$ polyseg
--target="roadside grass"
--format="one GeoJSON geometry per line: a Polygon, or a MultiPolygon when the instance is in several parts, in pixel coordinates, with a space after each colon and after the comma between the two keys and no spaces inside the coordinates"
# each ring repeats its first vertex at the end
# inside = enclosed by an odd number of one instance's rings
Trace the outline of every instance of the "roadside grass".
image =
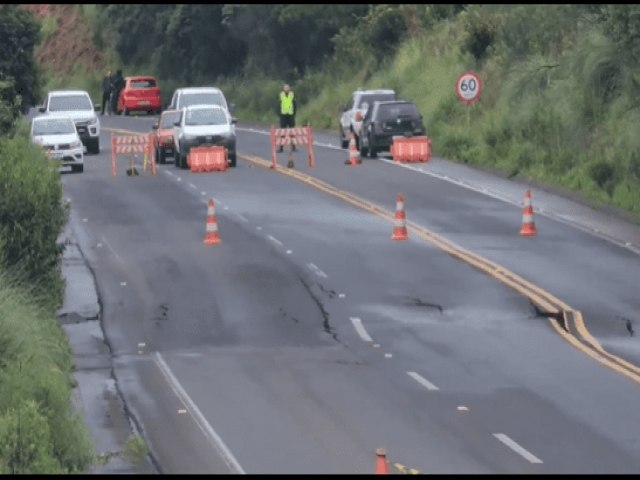
{"type": "Polygon", "coordinates": [[[38,302],[39,292],[10,276],[5,270],[0,272],[0,386],[0,473],[46,474],[82,473],[94,460],[92,441],[80,414],[72,411],[70,397],[74,382],[71,373],[71,353],[66,339],[53,314],[38,302]]]}

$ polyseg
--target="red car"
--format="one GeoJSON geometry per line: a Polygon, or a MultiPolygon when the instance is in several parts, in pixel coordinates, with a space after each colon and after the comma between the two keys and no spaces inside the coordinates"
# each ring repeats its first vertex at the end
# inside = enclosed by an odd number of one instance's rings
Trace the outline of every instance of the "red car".
{"type": "Polygon", "coordinates": [[[181,110],[165,110],[161,115],[157,124],[153,125],[154,134],[153,138],[156,158],[156,161],[161,164],[165,164],[167,155],[175,158],[174,137],[174,123],[180,119],[181,110]]]}
{"type": "Polygon", "coordinates": [[[149,113],[160,113],[161,109],[161,99],[160,90],[154,77],[146,76],[138,76],[134,77],[125,77],[125,85],[119,96],[117,106],[117,114],[123,113],[127,116],[130,112],[139,111],[143,111],[149,113]]]}

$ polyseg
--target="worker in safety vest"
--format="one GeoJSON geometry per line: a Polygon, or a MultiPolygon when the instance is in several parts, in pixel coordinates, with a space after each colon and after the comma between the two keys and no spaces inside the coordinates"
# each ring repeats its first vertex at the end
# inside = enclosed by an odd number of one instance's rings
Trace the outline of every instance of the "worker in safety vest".
{"type": "MultiPolygon", "coordinates": [[[[296,100],[293,91],[291,91],[288,84],[284,84],[283,89],[279,95],[279,100],[278,111],[280,119],[280,128],[291,128],[295,127],[296,100]]],[[[284,147],[280,146],[278,151],[282,152],[284,147]]],[[[294,152],[296,149],[295,145],[291,145],[294,152]]]]}

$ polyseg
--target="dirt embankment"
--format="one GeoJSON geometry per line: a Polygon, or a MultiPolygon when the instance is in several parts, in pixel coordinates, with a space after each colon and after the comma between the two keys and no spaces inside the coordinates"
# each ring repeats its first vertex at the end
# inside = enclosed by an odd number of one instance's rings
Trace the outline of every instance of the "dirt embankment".
{"type": "Polygon", "coordinates": [[[74,4],[25,4],[21,6],[32,12],[37,18],[54,17],[57,23],[57,30],[37,48],[35,54],[38,64],[53,71],[57,75],[69,74],[77,64],[83,68],[92,71],[105,69],[105,61],[103,53],[97,49],[93,43],[90,27],[86,22],[82,22],[74,4]]]}

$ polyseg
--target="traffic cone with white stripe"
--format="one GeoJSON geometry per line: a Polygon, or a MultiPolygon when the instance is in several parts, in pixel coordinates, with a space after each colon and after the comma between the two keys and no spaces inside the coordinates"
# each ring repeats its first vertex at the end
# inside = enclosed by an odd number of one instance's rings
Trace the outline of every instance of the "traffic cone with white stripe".
{"type": "Polygon", "coordinates": [[[218,231],[217,220],[215,212],[215,207],[214,200],[210,199],[208,203],[207,217],[206,224],[206,230],[204,242],[205,245],[213,245],[218,244],[221,242],[218,231]]]}
{"type": "Polygon", "coordinates": [[[523,211],[523,220],[520,232],[520,236],[533,236],[537,234],[536,228],[533,217],[533,211],[531,199],[531,194],[530,190],[526,190],[525,195],[525,203],[523,211]]]}
{"type": "Polygon", "coordinates": [[[382,448],[378,448],[376,451],[376,459],[375,474],[389,474],[389,466],[386,454],[386,451],[382,448]]]}
{"type": "Polygon", "coordinates": [[[352,131],[348,149],[349,153],[349,158],[345,162],[346,165],[354,166],[362,163],[362,159],[361,159],[359,151],[356,144],[355,135],[352,131]]]}
{"type": "Polygon", "coordinates": [[[402,194],[398,194],[397,197],[396,211],[395,213],[394,228],[392,238],[394,240],[408,240],[408,235],[406,225],[405,209],[404,204],[404,198],[402,194]]]}

